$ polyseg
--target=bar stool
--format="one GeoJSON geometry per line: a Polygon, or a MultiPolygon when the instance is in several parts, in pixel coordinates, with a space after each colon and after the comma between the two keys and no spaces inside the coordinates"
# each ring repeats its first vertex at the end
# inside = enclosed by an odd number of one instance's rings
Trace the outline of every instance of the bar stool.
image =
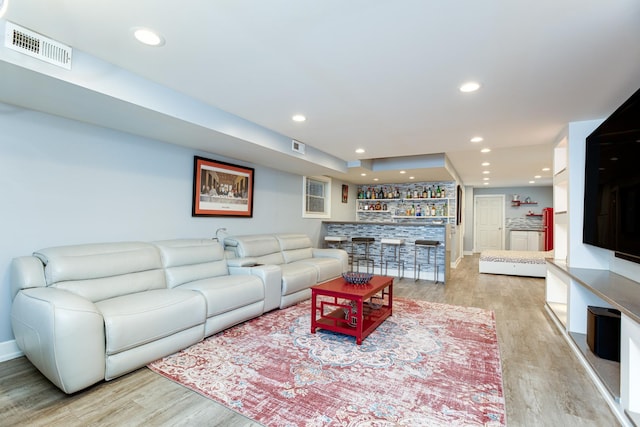
{"type": "Polygon", "coordinates": [[[426,240],[416,240],[414,244],[415,244],[414,255],[414,281],[417,281],[419,279],[420,275],[421,264],[417,262],[418,252],[421,247],[427,249],[427,265],[430,259],[432,248],[434,251],[434,259],[433,263],[434,275],[434,283],[438,283],[437,249],[440,244],[440,241],[426,240]]]}
{"type": "Polygon", "coordinates": [[[388,266],[388,262],[396,263],[398,270],[398,278],[401,278],[404,274],[404,261],[401,257],[401,246],[404,245],[405,239],[397,238],[383,238],[379,241],[381,242],[380,259],[380,274],[383,275],[383,262],[384,264],[384,275],[387,276],[388,266]],[[384,259],[384,251],[385,245],[389,245],[393,246],[394,255],[392,259],[384,259]]]}
{"type": "Polygon", "coordinates": [[[373,274],[375,266],[375,260],[370,257],[370,245],[375,242],[375,238],[371,237],[351,237],[351,249],[352,267],[352,271],[359,271],[360,263],[363,260],[366,264],[368,274],[369,272],[369,263],[371,266],[371,270],[373,274]],[[358,255],[358,249],[360,245],[364,245],[363,256],[358,255]]]}
{"type": "Polygon", "coordinates": [[[337,245],[338,248],[341,249],[343,248],[343,243],[348,241],[347,237],[345,236],[335,236],[329,235],[331,236],[325,236],[324,240],[325,242],[325,246],[328,247],[333,244],[337,245]]]}

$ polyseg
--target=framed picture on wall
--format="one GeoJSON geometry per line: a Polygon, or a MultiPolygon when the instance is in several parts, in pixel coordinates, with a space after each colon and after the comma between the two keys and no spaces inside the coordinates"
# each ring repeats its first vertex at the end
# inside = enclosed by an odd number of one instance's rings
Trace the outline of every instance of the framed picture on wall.
{"type": "Polygon", "coordinates": [[[459,225],[462,223],[462,189],[460,185],[457,186],[456,201],[456,224],[459,225]]]}
{"type": "Polygon", "coordinates": [[[348,185],[344,184],[342,186],[342,203],[348,203],[348,185]]]}
{"type": "Polygon", "coordinates": [[[223,162],[194,156],[194,165],[192,216],[226,216],[253,217],[254,169],[223,162]]]}

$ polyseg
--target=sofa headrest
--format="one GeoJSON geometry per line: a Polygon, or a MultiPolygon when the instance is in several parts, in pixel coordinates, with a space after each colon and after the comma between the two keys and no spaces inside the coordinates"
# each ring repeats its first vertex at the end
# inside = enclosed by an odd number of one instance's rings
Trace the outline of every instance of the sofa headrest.
{"type": "Polygon", "coordinates": [[[174,240],[169,240],[153,242],[160,250],[163,264],[165,268],[211,262],[224,260],[224,250],[219,242],[209,239],[176,239],[174,240]]]}
{"type": "Polygon", "coordinates": [[[209,239],[179,239],[154,242],[160,251],[165,271],[167,286],[171,288],[187,283],[228,274],[228,268],[223,249],[219,242],[209,239]]]}
{"type": "Polygon", "coordinates": [[[260,257],[262,256],[280,252],[280,247],[277,239],[272,235],[246,235],[244,236],[229,236],[224,238],[224,245],[228,248],[233,248],[237,257],[260,257]]]}
{"type": "Polygon", "coordinates": [[[66,290],[95,302],[123,295],[154,289],[167,288],[158,249],[153,244],[138,242],[123,242],[121,243],[104,243],[68,246],[43,249],[34,253],[35,257],[39,258],[44,265],[44,274],[47,285],[66,290]]]}
{"type": "Polygon", "coordinates": [[[307,235],[303,234],[277,234],[276,237],[279,243],[280,247],[283,251],[301,249],[311,248],[312,244],[310,239],[307,235]]]}
{"type": "Polygon", "coordinates": [[[152,244],[140,242],[120,242],[118,243],[103,243],[65,246],[48,248],[37,251],[33,255],[41,260],[45,267],[45,276],[47,285],[65,281],[96,279],[146,271],[162,268],[159,252],[152,244]]]}

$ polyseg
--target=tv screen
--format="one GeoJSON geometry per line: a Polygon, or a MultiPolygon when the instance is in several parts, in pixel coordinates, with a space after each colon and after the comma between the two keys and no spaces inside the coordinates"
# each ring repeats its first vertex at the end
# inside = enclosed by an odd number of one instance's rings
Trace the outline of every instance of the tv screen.
{"type": "Polygon", "coordinates": [[[636,262],[640,262],[640,89],[586,139],[584,215],[583,242],[589,244],[615,251],[617,256],[636,262]]]}

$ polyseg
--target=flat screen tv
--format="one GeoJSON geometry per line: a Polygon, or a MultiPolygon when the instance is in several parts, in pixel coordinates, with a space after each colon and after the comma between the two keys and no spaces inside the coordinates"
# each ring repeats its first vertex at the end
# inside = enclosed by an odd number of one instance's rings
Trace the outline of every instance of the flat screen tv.
{"type": "Polygon", "coordinates": [[[614,251],[616,256],[631,261],[640,263],[640,90],[638,90],[591,134],[586,139],[585,185],[583,242],[614,251]]]}

